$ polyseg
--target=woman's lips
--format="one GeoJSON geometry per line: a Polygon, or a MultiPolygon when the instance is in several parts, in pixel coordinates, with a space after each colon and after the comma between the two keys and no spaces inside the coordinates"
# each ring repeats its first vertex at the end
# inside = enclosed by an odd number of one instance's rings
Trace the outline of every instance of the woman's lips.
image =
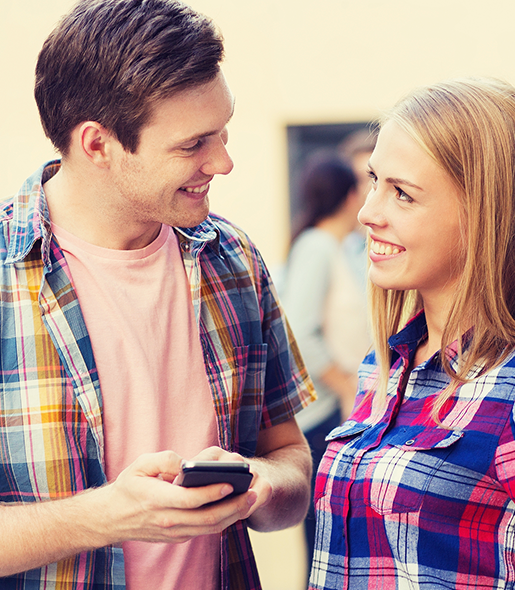
{"type": "Polygon", "coordinates": [[[399,254],[404,249],[400,247],[390,243],[375,240],[371,238],[370,245],[370,251],[375,254],[379,256],[390,256],[399,254]]]}

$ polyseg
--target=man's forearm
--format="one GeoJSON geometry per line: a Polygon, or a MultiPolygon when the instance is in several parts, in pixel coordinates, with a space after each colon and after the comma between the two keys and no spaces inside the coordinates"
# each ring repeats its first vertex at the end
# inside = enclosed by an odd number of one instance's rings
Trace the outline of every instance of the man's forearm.
{"type": "Polygon", "coordinates": [[[310,483],[312,464],[309,446],[304,441],[275,450],[262,457],[249,460],[263,477],[272,484],[272,495],[270,501],[265,505],[256,510],[248,520],[249,526],[254,529],[262,532],[284,529],[297,524],[304,519],[308,508],[310,495],[310,483]]]}
{"type": "MultiPolygon", "coordinates": [[[[120,474],[116,480],[108,485],[80,493],[67,499],[27,504],[0,504],[0,578],[22,572],[62,560],[84,551],[133,540],[152,542],[180,543],[200,535],[217,534],[238,520],[246,518],[258,495],[252,491],[221,502],[233,489],[224,483],[198,488],[185,488],[171,483],[180,471],[181,458],[170,450],[141,456],[120,474]]],[[[221,456],[231,455],[219,449],[221,456]]]]}
{"type": "Polygon", "coordinates": [[[94,549],[109,544],[108,536],[103,533],[101,523],[103,519],[99,490],[91,490],[63,500],[40,502],[28,504],[4,504],[0,506],[0,578],[36,568],[65,559],[83,551],[94,549]]]}

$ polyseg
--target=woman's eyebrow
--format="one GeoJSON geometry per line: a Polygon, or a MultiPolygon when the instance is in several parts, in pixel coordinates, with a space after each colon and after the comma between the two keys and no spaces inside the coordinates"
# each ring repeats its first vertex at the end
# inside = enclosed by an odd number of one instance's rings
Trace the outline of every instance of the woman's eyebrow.
{"type": "Polygon", "coordinates": [[[412,187],[421,191],[423,191],[423,189],[417,185],[405,179],[388,177],[385,181],[391,184],[400,184],[412,187]]]}
{"type": "MultiPolygon", "coordinates": [[[[405,179],[393,177],[388,177],[385,181],[390,184],[402,184],[408,186],[409,186],[418,190],[423,191],[423,189],[419,186],[405,179]]],[[[374,172],[374,170],[369,160],[368,165],[370,171],[374,172]]]]}

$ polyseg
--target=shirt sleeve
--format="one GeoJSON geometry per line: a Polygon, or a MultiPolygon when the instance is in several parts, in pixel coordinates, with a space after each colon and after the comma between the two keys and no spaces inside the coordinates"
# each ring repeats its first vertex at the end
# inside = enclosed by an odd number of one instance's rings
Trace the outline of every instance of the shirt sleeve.
{"type": "Polygon", "coordinates": [[[267,346],[267,357],[264,399],[261,428],[266,428],[287,420],[316,399],[314,387],[279,299],[274,285],[265,264],[256,249],[255,254],[259,265],[260,283],[260,305],[263,315],[262,319],[263,339],[267,346]]]}
{"type": "Polygon", "coordinates": [[[228,407],[234,418],[233,438],[246,453],[252,454],[254,446],[254,429],[263,429],[285,422],[316,399],[313,385],[283,310],[269,272],[259,251],[243,231],[220,217],[210,214],[210,218],[215,220],[219,236],[218,251],[210,247],[204,249],[202,282],[203,286],[203,309],[200,326],[206,340],[206,350],[213,358],[208,360],[208,372],[213,383],[214,394],[223,413],[228,407]],[[228,380],[234,385],[230,388],[225,385],[228,380]],[[231,397],[237,390],[238,396],[231,397]]]}

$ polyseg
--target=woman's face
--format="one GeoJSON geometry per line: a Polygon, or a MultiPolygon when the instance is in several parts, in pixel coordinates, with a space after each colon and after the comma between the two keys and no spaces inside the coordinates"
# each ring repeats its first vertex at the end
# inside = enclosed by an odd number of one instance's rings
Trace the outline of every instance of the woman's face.
{"type": "Polygon", "coordinates": [[[463,267],[464,251],[460,230],[459,199],[460,192],[449,176],[414,140],[393,121],[388,121],[380,131],[376,147],[370,159],[370,175],[372,179],[372,187],[358,217],[360,222],[367,227],[371,239],[369,253],[370,262],[369,275],[372,282],[382,288],[400,290],[417,289],[427,305],[432,300],[437,303],[442,297],[447,298],[454,290],[463,267]]]}

